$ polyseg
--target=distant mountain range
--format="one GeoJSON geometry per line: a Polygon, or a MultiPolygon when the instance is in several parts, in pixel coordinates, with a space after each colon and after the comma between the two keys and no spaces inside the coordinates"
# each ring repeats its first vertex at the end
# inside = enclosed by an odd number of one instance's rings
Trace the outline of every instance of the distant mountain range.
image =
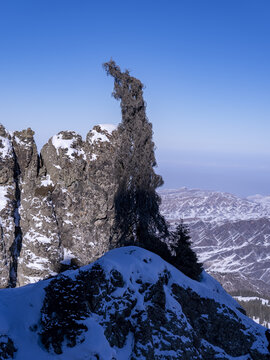
{"type": "Polygon", "coordinates": [[[214,191],[183,188],[178,189],[168,189],[160,190],[159,192],[162,198],[162,211],[165,216],[170,222],[179,221],[179,219],[184,219],[185,221],[192,222],[199,220],[214,223],[223,223],[227,221],[254,220],[264,218],[270,218],[270,196],[266,196],[258,195],[250,196],[245,199],[236,196],[229,193],[214,191]]]}
{"type": "Polygon", "coordinates": [[[205,269],[217,279],[230,294],[256,293],[263,297],[270,298],[270,196],[253,195],[245,199],[227,193],[194,189],[181,188],[179,189],[164,189],[159,192],[162,199],[161,211],[168,221],[173,225],[183,220],[189,227],[193,243],[193,247],[199,258],[204,264],[205,269]]]}

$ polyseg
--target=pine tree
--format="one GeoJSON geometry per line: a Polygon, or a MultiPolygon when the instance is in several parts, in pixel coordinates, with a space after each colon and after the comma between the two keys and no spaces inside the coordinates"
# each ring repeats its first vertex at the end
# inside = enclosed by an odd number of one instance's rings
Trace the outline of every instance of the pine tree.
{"type": "MultiPolygon", "coordinates": [[[[103,65],[108,75],[111,75],[114,79],[114,89],[113,94],[114,98],[120,101],[122,116],[122,122],[118,128],[120,135],[120,142],[117,155],[116,154],[115,175],[119,185],[115,200],[116,219],[115,230],[118,234],[115,246],[132,244],[149,248],[153,246],[157,247],[158,244],[153,244],[161,238],[165,238],[168,234],[168,230],[166,222],[159,212],[160,198],[155,190],[164,183],[161,176],[157,175],[154,170],[156,163],[154,151],[155,146],[152,137],[152,125],[148,120],[146,114],[146,106],[143,97],[143,84],[137,79],[131,76],[128,71],[122,72],[112,59],[103,65]]],[[[160,247],[164,247],[161,243],[160,247]]]]}
{"type": "Polygon", "coordinates": [[[195,280],[200,280],[200,275],[203,269],[202,264],[198,262],[196,253],[192,250],[191,245],[192,244],[189,229],[182,221],[180,224],[178,224],[174,232],[171,233],[172,239],[172,247],[173,255],[170,262],[171,263],[186,275],[195,280]]]}
{"type": "Polygon", "coordinates": [[[153,140],[152,124],[148,121],[146,114],[146,107],[143,97],[143,84],[137,79],[131,76],[128,71],[122,72],[112,59],[103,65],[107,73],[114,78],[114,89],[113,94],[114,98],[120,101],[122,120],[118,128],[119,136],[119,145],[115,160],[115,178],[118,188],[115,198],[115,222],[111,242],[112,249],[119,246],[133,245],[140,246],[157,254],[192,278],[198,280],[203,266],[198,262],[196,255],[190,247],[190,238],[187,230],[182,224],[177,227],[176,231],[170,234],[167,223],[159,211],[160,197],[155,190],[164,183],[161,176],[157,175],[154,170],[156,163],[154,151],[155,147],[153,140]],[[172,238],[173,242],[172,253],[164,241],[172,238]]]}

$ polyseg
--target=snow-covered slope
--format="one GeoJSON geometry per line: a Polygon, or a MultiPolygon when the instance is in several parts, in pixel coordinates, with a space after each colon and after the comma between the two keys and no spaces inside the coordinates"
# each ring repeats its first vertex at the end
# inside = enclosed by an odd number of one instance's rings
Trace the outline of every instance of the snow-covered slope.
{"type": "Polygon", "coordinates": [[[265,196],[258,194],[254,195],[252,195],[247,197],[248,200],[260,204],[264,207],[266,207],[270,208],[270,196],[265,196]]]}
{"type": "Polygon", "coordinates": [[[222,283],[228,291],[236,290],[239,286],[270,294],[270,205],[266,198],[256,196],[251,199],[242,199],[227,193],[182,188],[178,190],[161,190],[162,203],[161,210],[169,222],[173,224],[183,219],[185,223],[189,225],[195,250],[208,271],[219,274],[229,274],[224,277],[222,283]],[[237,279],[237,287],[233,285],[237,279]],[[244,279],[241,286],[241,277],[244,279]]]}
{"type": "Polygon", "coordinates": [[[47,360],[55,358],[69,360],[86,360],[170,359],[231,359],[239,360],[258,359],[265,360],[269,359],[269,335],[264,327],[257,324],[243,314],[236,301],[225,292],[218,282],[204,272],[200,283],[192,280],[151,252],[135,247],[126,247],[111,251],[93,264],[75,271],[69,271],[52,279],[14,289],[0,289],[0,359],[13,358],[17,360],[47,360]],[[11,357],[4,357],[8,352],[11,357]]]}

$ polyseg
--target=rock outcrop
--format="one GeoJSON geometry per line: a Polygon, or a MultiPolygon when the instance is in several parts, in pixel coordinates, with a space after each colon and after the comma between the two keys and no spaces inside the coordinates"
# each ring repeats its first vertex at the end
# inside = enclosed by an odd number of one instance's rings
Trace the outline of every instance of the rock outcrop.
{"type": "Polygon", "coordinates": [[[51,138],[38,155],[34,137],[34,133],[31,129],[10,133],[1,125],[0,134],[0,222],[1,229],[0,258],[1,279],[0,287],[19,286],[34,282],[56,274],[69,266],[81,266],[95,260],[109,250],[110,235],[114,219],[114,196],[116,188],[112,175],[114,167],[116,145],[118,141],[116,127],[112,125],[97,125],[88,133],[85,142],[81,136],[71,131],[63,131],[51,138]]]}
{"type": "Polygon", "coordinates": [[[14,155],[11,136],[1,124],[0,127],[0,287],[5,287],[9,286],[10,280],[10,273],[13,266],[13,259],[10,250],[14,245],[17,234],[15,233],[16,225],[18,222],[18,214],[17,210],[18,206],[18,201],[16,200],[16,196],[18,181],[18,170],[16,166],[16,159],[14,155]]]}
{"type": "Polygon", "coordinates": [[[119,360],[123,359],[190,360],[238,359],[245,360],[270,360],[269,332],[263,327],[257,324],[247,317],[237,302],[225,292],[218,282],[203,271],[201,282],[192,280],[156,255],[144,249],[136,247],[123,247],[111,251],[94,263],[77,270],[68,271],[51,279],[16,289],[2,289],[0,301],[0,354],[3,347],[6,354],[8,346],[10,357],[19,360],[30,359],[82,359],[119,360]]]}

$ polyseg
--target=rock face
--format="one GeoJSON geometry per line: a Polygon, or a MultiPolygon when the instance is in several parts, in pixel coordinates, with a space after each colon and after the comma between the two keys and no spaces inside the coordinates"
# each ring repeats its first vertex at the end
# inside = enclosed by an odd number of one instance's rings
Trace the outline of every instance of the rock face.
{"type": "Polygon", "coordinates": [[[192,280],[156,255],[144,249],[135,247],[123,247],[111,251],[94,263],[79,270],[68,271],[54,278],[21,288],[1,290],[0,307],[0,345],[9,343],[10,357],[18,360],[51,359],[79,360],[86,359],[119,360],[124,359],[191,360],[202,359],[212,360],[216,359],[269,360],[270,356],[269,334],[264,327],[257,324],[243,314],[243,310],[234,299],[225,292],[218,282],[204,272],[200,283],[192,280]]]}
{"type": "Polygon", "coordinates": [[[15,176],[15,159],[12,144],[12,138],[2,125],[0,125],[0,287],[8,287],[10,280],[10,273],[13,263],[13,259],[10,253],[10,250],[13,246],[16,237],[15,230],[17,221],[18,223],[18,218],[15,219],[15,210],[17,207],[16,195],[17,179],[17,173],[15,176]]]}
{"type": "Polygon", "coordinates": [[[111,229],[114,221],[114,213],[113,209],[116,187],[112,175],[114,164],[115,148],[118,141],[116,127],[112,125],[97,125],[87,134],[86,141],[82,140],[81,136],[71,131],[63,131],[51,138],[38,155],[34,137],[34,132],[30,129],[9,134],[1,124],[0,131],[0,216],[1,235],[0,252],[0,266],[1,272],[0,287],[19,286],[34,282],[56,274],[68,266],[76,266],[83,265],[95,260],[108,250],[111,229]]]}

